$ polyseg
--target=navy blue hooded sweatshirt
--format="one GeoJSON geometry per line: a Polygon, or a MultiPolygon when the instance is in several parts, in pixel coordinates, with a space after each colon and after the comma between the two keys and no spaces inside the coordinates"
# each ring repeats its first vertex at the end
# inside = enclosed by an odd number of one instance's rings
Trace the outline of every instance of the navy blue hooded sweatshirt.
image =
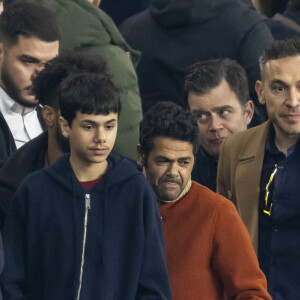
{"type": "Polygon", "coordinates": [[[154,194],[150,185],[141,173],[137,171],[134,165],[127,160],[112,155],[108,158],[111,166],[100,182],[88,192],[81,187],[70,165],[68,155],[64,155],[54,165],[31,174],[23,181],[14,198],[4,227],[3,242],[6,255],[2,282],[4,299],[28,299],[33,300],[76,299],[85,300],[98,299],[109,300],[150,299],[171,299],[171,295],[165,259],[165,253],[161,223],[154,194]]]}

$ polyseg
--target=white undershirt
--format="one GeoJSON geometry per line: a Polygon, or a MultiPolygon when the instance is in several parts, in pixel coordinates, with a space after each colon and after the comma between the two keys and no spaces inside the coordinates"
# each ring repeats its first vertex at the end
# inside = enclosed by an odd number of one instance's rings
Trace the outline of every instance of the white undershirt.
{"type": "Polygon", "coordinates": [[[37,112],[35,108],[25,108],[24,115],[22,115],[22,107],[17,103],[0,87],[0,110],[4,117],[7,123],[14,138],[17,148],[19,148],[27,142],[42,133],[43,131],[37,116],[37,112]]]}

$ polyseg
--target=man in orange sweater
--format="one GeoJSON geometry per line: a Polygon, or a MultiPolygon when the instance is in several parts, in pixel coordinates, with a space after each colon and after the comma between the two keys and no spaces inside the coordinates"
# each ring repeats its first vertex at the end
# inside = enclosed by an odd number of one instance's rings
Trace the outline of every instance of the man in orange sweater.
{"type": "Polygon", "coordinates": [[[189,112],[174,104],[164,102],[160,102],[145,114],[140,126],[140,143],[138,147],[139,163],[143,166],[147,177],[155,191],[160,208],[160,212],[164,230],[167,260],[174,300],[206,300],[223,299],[224,294],[230,299],[272,299],[267,292],[265,276],[259,268],[258,262],[249,235],[234,206],[230,201],[195,182],[191,181],[191,174],[198,143],[198,131],[197,124],[189,112]]]}

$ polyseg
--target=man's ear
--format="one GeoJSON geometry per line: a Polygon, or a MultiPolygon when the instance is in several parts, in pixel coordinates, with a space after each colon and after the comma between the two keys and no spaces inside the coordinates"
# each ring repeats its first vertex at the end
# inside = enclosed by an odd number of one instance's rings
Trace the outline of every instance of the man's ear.
{"type": "Polygon", "coordinates": [[[49,127],[54,127],[56,122],[56,114],[55,110],[51,107],[47,105],[44,105],[42,109],[42,115],[45,122],[48,128],[49,127]]]}
{"type": "Polygon", "coordinates": [[[59,122],[61,129],[62,134],[65,138],[69,138],[70,132],[70,127],[66,119],[65,119],[61,116],[59,116],[58,122],[59,122]]]}
{"type": "Polygon", "coordinates": [[[260,104],[265,105],[265,97],[263,87],[263,85],[262,81],[258,80],[257,79],[255,86],[255,88],[260,104]]]}
{"type": "Polygon", "coordinates": [[[245,104],[244,111],[245,117],[247,125],[249,125],[253,117],[254,113],[254,104],[252,100],[250,100],[245,104]]]}
{"type": "Polygon", "coordinates": [[[137,162],[139,166],[143,167],[145,163],[145,155],[144,155],[140,144],[138,144],[136,150],[137,148],[137,152],[138,160],[137,162]]]}

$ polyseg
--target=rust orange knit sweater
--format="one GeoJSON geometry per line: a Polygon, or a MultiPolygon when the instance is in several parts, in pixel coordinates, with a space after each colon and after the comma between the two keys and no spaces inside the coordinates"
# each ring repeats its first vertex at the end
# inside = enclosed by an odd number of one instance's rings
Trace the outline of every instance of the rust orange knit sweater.
{"type": "Polygon", "coordinates": [[[166,248],[167,263],[170,276],[172,291],[174,300],[206,300],[223,299],[223,292],[227,293],[228,299],[272,299],[267,292],[265,276],[259,268],[258,262],[249,235],[234,206],[230,201],[193,181],[190,191],[178,201],[161,205],[160,210],[163,224],[166,248]]]}

